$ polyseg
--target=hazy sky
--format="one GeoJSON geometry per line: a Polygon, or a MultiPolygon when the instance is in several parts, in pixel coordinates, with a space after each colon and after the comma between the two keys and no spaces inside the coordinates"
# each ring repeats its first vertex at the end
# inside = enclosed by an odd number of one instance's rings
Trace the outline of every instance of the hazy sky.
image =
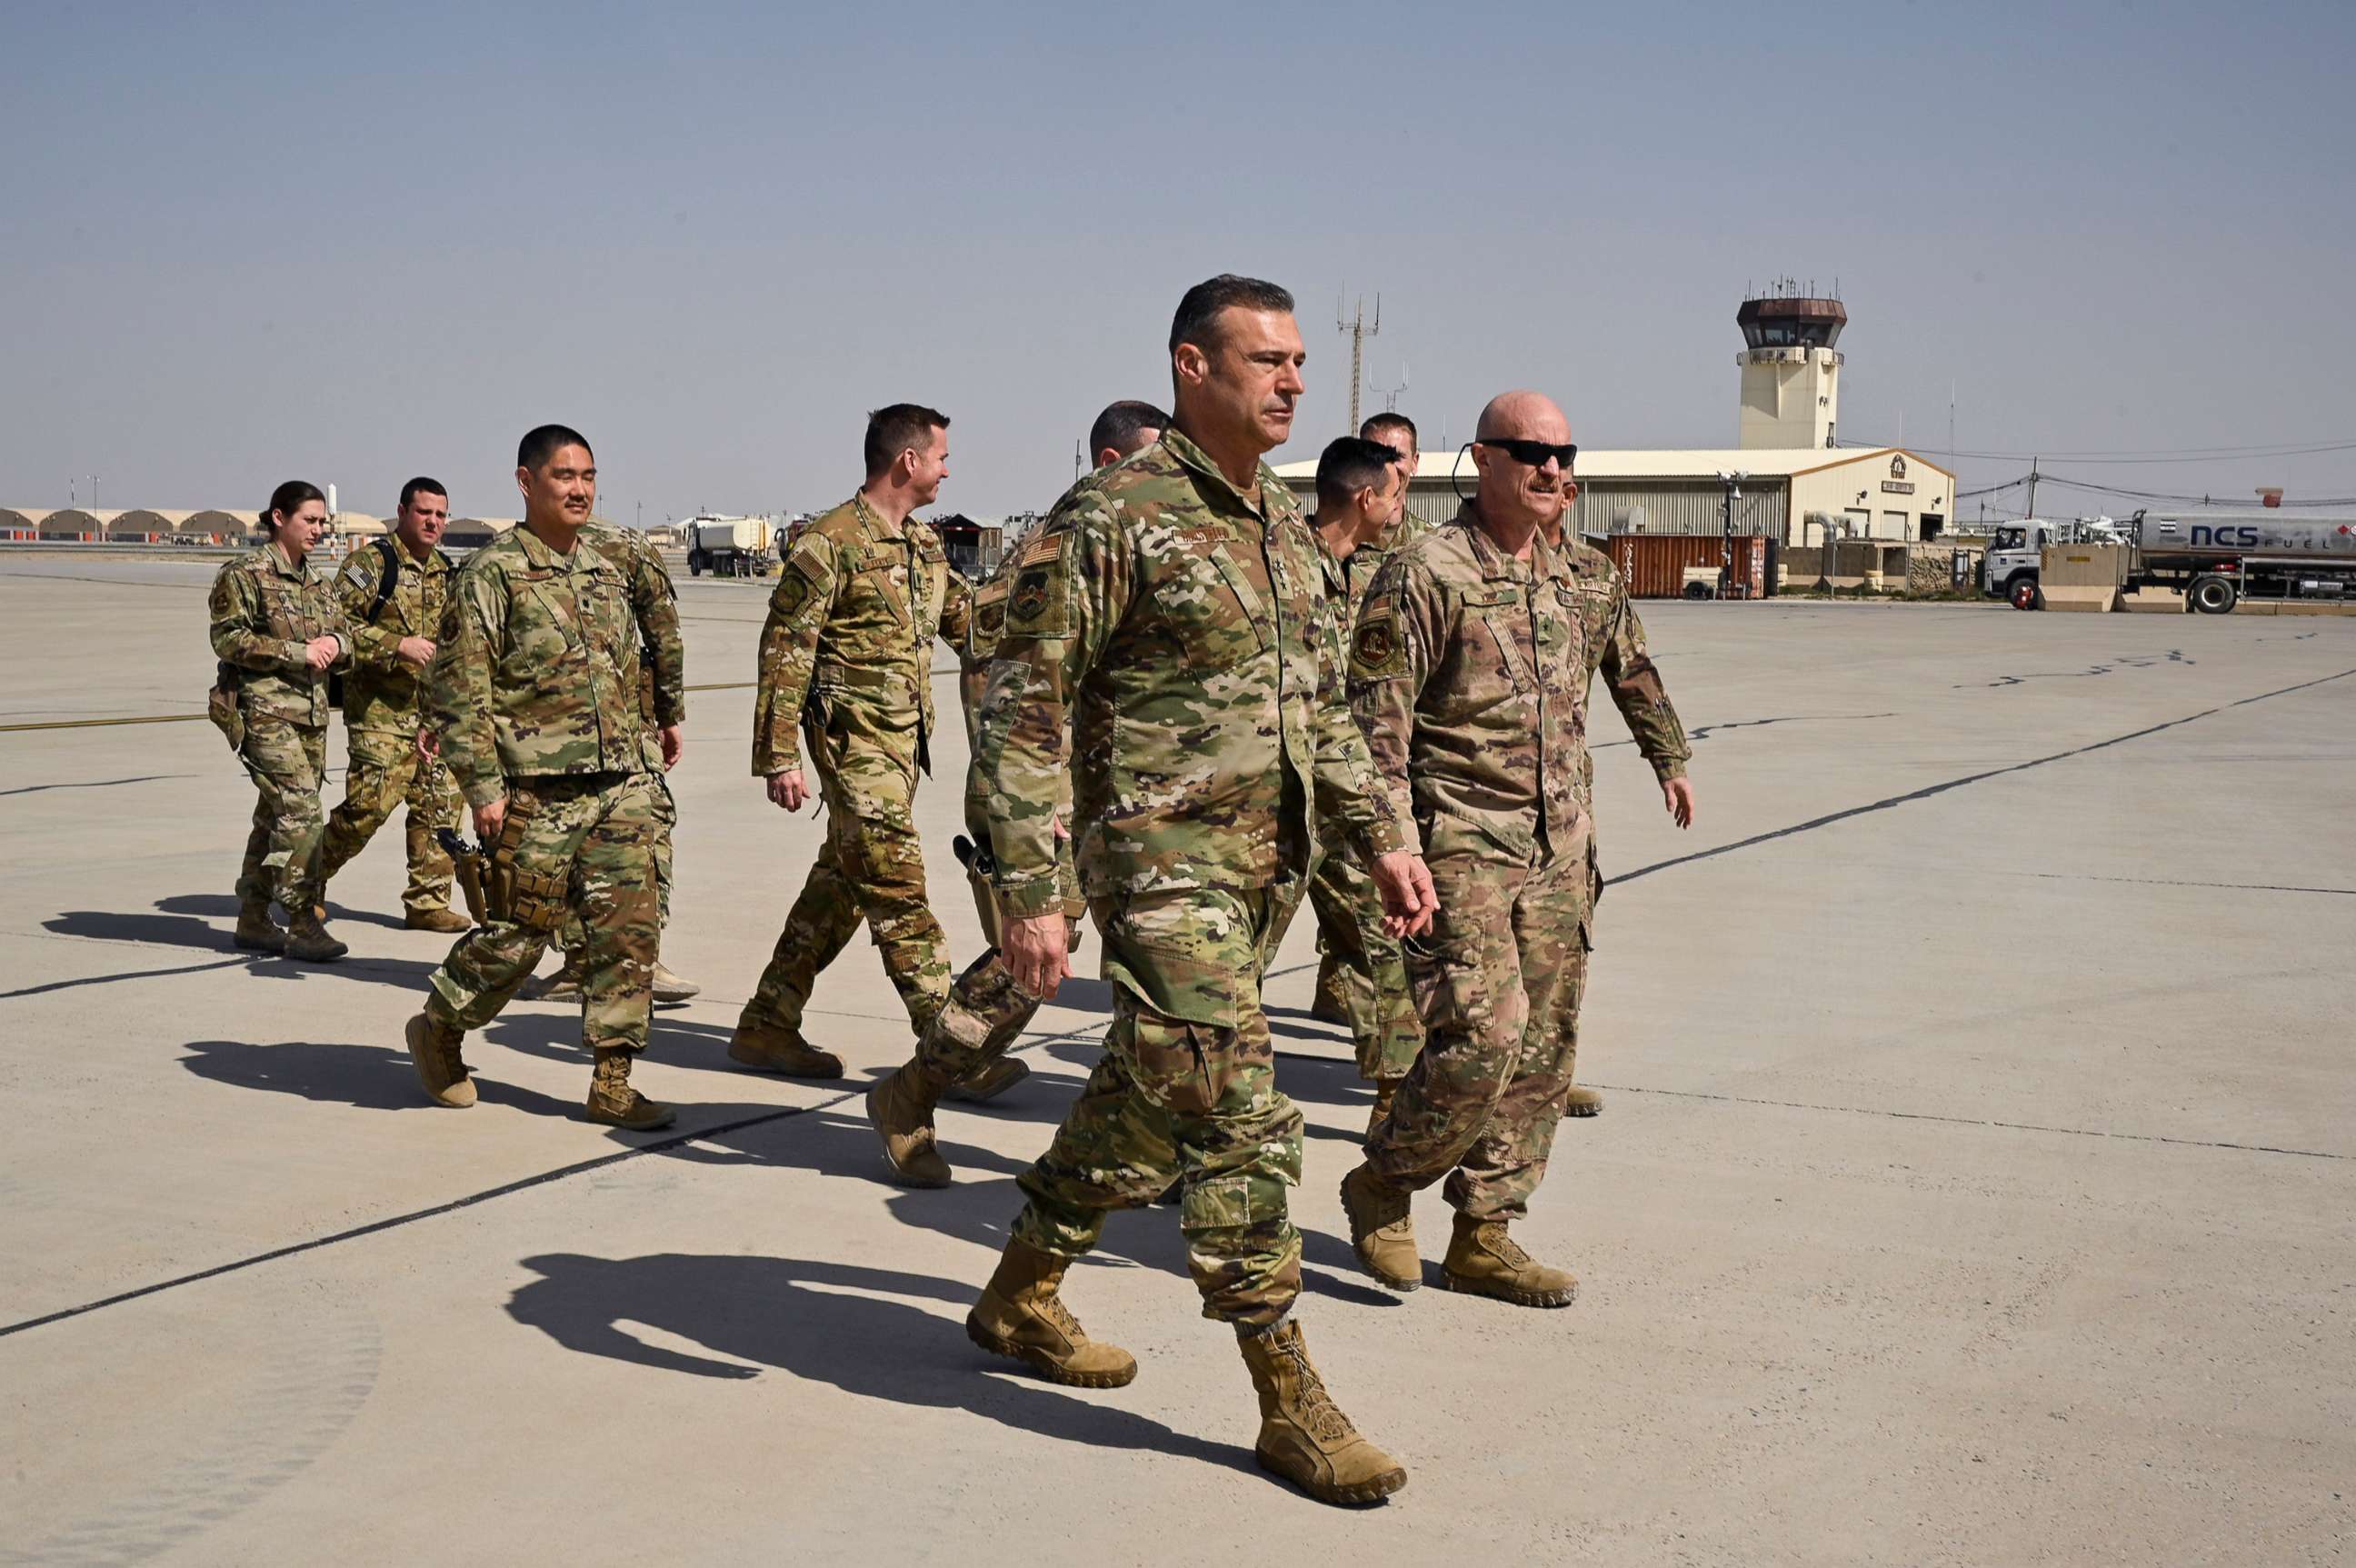
{"type": "MultiPolygon", "coordinates": [[[[337,482],[348,508],[382,513],[412,470],[446,478],[456,511],[511,515],[513,442],[530,424],[562,419],[595,441],[610,516],[821,507],[854,488],[864,410],[900,398],[937,403],[955,419],[946,508],[989,513],[1046,505],[1071,477],[1074,443],[1108,398],[1168,393],[1164,336],[1183,287],[1222,269],[1265,274],[1301,295],[1310,392],[1288,457],[1309,456],[1346,421],[1348,344],[1333,328],[1337,295],[1382,294],[1369,367],[1438,444],[1462,439],[1489,392],[1523,383],[1553,392],[1589,446],[1731,445],[1736,434],[1735,309],[1748,281],[1837,277],[1849,309],[1842,435],[1944,450],[1951,382],[1964,451],[2135,452],[2356,439],[2356,190],[2348,107],[2356,5],[80,5],[11,0],[0,7],[0,504],[64,505],[70,477],[97,473],[106,506],[258,505],[283,477],[337,482]]],[[[2050,457],[2051,471],[2157,490],[2356,496],[2356,451],[2134,467],[2050,457]]],[[[2025,462],[1965,460],[1967,482],[2009,479],[2025,462]]],[[[2055,491],[2046,512],[2132,506],[2055,491]]]]}

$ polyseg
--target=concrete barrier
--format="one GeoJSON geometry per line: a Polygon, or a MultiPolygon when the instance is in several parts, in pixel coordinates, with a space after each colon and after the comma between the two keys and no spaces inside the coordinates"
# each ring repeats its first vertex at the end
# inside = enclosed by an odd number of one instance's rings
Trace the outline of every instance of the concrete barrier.
{"type": "Polygon", "coordinates": [[[2162,587],[2146,587],[2122,596],[2119,609],[2130,613],[2163,613],[2184,614],[2187,608],[2182,590],[2162,587]]]}

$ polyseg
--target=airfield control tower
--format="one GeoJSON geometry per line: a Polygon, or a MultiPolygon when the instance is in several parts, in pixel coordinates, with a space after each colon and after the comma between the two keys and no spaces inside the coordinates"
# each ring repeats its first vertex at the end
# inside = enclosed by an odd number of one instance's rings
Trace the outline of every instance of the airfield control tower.
{"type": "Polygon", "coordinates": [[[1741,371],[1739,446],[1743,449],[1822,449],[1833,446],[1838,413],[1838,372],[1844,359],[1836,347],[1848,317],[1838,298],[1816,295],[1812,284],[1804,293],[1794,280],[1773,282],[1763,295],[1745,299],[1736,316],[1747,346],[1737,360],[1741,371]]]}

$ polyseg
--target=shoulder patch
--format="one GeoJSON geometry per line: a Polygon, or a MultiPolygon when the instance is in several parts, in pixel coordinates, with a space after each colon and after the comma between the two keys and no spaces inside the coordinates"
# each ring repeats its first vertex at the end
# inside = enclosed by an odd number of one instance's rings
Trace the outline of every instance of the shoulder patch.
{"type": "Polygon", "coordinates": [[[1405,659],[1396,616],[1387,598],[1370,600],[1358,621],[1352,641],[1350,676],[1359,680],[1379,679],[1404,671],[1405,659]]]}

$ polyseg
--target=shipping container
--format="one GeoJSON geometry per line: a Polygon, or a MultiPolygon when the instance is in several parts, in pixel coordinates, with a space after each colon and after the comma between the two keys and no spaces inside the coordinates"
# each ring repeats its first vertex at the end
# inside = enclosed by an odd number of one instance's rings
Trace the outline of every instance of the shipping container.
{"type": "Polygon", "coordinates": [[[1644,599],[1685,596],[1687,567],[1703,566],[1715,570],[1726,562],[1730,542],[1732,579],[1737,596],[1757,597],[1772,591],[1774,575],[1774,542],[1766,536],[1737,534],[1729,541],[1723,533],[1644,534],[1612,534],[1604,550],[1629,585],[1630,596],[1644,599]]]}

